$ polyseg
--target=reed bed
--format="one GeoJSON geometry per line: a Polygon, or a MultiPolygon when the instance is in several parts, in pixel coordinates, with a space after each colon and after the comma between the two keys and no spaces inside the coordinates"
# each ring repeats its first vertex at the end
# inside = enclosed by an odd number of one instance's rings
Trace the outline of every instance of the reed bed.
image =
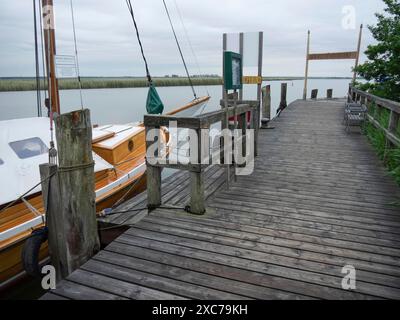
{"type": "MultiPolygon", "coordinates": [[[[146,87],[148,86],[147,79],[143,78],[81,78],[82,88],[85,89],[114,88],[127,88],[146,87]]],[[[34,78],[24,79],[13,79],[0,79],[0,91],[27,91],[36,90],[36,81],[34,78]]],[[[168,78],[164,77],[162,78],[153,78],[154,84],[159,87],[168,86],[188,86],[189,82],[187,78],[168,78]]],[[[193,78],[192,81],[195,86],[212,85],[222,85],[222,79],[217,77],[214,78],[193,78]]],[[[79,89],[79,84],[77,79],[62,79],[58,81],[60,90],[79,89]]],[[[43,80],[41,82],[41,89],[46,90],[43,80]]]]}

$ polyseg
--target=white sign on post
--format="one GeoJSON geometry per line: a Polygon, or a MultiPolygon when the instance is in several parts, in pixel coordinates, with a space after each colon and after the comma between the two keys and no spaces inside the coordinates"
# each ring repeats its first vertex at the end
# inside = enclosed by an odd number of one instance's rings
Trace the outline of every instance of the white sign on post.
{"type": "Polygon", "coordinates": [[[59,78],[76,78],[77,76],[76,63],[75,56],[71,55],[56,55],[55,57],[56,73],[56,77],[59,78]]]}

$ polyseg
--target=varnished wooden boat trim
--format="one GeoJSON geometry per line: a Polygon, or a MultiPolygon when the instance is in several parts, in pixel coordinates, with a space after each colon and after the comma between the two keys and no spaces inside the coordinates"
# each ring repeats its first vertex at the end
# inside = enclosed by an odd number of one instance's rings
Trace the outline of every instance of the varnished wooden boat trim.
{"type": "Polygon", "coordinates": [[[210,96],[204,96],[206,97],[202,97],[195,99],[189,103],[177,109],[175,109],[172,111],[166,113],[166,115],[173,115],[177,113],[181,112],[190,108],[201,103],[208,101],[210,98],[210,96]]]}

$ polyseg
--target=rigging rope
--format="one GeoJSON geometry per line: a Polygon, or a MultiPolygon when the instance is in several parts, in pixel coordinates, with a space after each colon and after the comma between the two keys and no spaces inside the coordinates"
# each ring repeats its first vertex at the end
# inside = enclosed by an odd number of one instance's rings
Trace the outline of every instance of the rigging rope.
{"type": "Polygon", "coordinates": [[[174,35],[177,46],[187,75],[189,82],[190,85],[192,89],[193,94],[195,99],[197,99],[197,96],[191,79],[190,76],[185,60],[179,43],[174,27],[168,10],[165,0],[163,0],[164,7],[169,20],[172,31],[174,35]]]}
{"type": "Polygon", "coordinates": [[[78,78],[79,88],[80,97],[81,107],[83,110],[83,106],[82,87],[80,75],[79,63],[78,54],[77,43],[76,34],[75,23],[73,5],[73,0],[70,0],[70,4],[72,21],[73,32],[74,40],[75,53],[76,61],[76,65],[78,78]]]}
{"type": "Polygon", "coordinates": [[[34,33],[35,53],[35,61],[36,81],[36,87],[37,105],[37,109],[38,116],[39,118],[42,114],[41,109],[41,94],[40,90],[39,69],[39,59],[38,44],[38,40],[37,19],[37,11],[36,0],[33,0],[33,11],[34,29],[34,33]]]}
{"type": "Polygon", "coordinates": [[[126,0],[127,6],[133,21],[136,32],[137,39],[140,47],[141,52],[144,62],[146,70],[146,74],[149,85],[149,89],[146,102],[146,109],[149,114],[162,114],[163,110],[164,110],[164,106],[160,98],[156,89],[153,85],[146,58],[144,52],[139,33],[134,14],[132,5],[130,0],[126,0]]]}
{"type": "Polygon", "coordinates": [[[142,56],[144,61],[146,72],[146,76],[148,80],[149,84],[152,84],[152,79],[149,70],[148,65],[144,52],[140,37],[134,14],[133,9],[131,2],[131,0],[126,0],[126,2],[127,6],[132,18],[136,32],[137,39],[139,44],[142,56]]]}
{"type": "MultiPolygon", "coordinates": [[[[174,0],[174,3],[180,19],[185,35],[187,41],[190,48],[195,61],[196,66],[200,76],[202,73],[199,63],[191,42],[185,25],[179,8],[176,0],[174,0]]],[[[210,96],[207,85],[204,85],[204,88],[208,96],[210,96]]]]}

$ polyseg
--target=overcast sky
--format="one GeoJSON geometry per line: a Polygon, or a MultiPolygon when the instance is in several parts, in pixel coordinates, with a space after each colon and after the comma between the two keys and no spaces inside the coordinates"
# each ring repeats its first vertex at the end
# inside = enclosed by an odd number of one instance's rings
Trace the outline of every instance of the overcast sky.
{"type": "MultiPolygon", "coordinates": [[[[221,73],[222,33],[230,33],[260,31],[264,32],[263,76],[301,76],[304,72],[307,30],[311,29],[311,52],[338,51],[356,50],[359,24],[367,25],[376,23],[375,12],[381,12],[384,6],[381,0],[278,0],[166,0],[191,73],[198,74],[198,69],[184,33],[177,9],[176,3],[181,14],[199,63],[202,73],[221,73]],[[347,20],[349,5],[355,8],[355,29],[344,27],[342,22],[347,20]]],[[[81,75],[86,76],[144,76],[144,68],[132,23],[124,0],[73,0],[81,75]]],[[[34,64],[33,20],[32,0],[22,0],[12,1],[0,0],[0,76],[33,76],[35,72],[34,64]]],[[[132,0],[132,2],[152,75],[178,74],[183,75],[184,71],[163,5],[162,0],[132,0]]],[[[55,6],[57,54],[73,54],[73,32],[71,20],[70,0],[54,0],[55,6]]],[[[350,76],[353,61],[313,61],[310,66],[310,76],[350,76]]],[[[362,45],[362,52],[373,40],[370,33],[365,27],[362,45]]],[[[363,54],[360,61],[366,60],[363,54]]]]}

